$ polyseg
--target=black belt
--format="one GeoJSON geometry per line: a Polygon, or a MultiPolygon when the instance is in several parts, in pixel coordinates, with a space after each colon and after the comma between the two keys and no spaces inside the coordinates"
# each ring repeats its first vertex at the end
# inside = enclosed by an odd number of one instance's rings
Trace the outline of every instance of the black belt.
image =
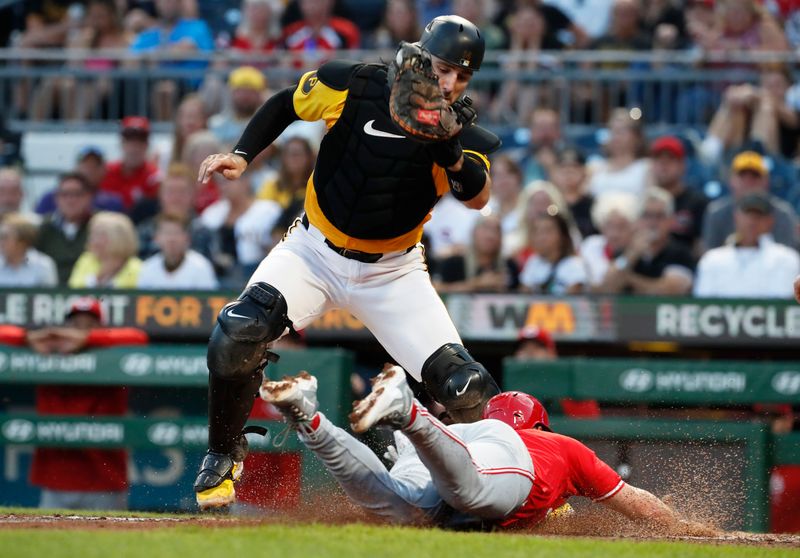
{"type": "MultiPolygon", "coordinates": [[[[365,263],[376,263],[385,255],[382,253],[371,253],[339,247],[334,244],[329,240],[326,237],[324,243],[331,249],[343,257],[365,263]]],[[[302,224],[307,230],[310,225],[307,215],[304,214],[301,219],[302,224]]],[[[412,245],[404,252],[406,253],[410,252],[416,245],[412,245]]]]}

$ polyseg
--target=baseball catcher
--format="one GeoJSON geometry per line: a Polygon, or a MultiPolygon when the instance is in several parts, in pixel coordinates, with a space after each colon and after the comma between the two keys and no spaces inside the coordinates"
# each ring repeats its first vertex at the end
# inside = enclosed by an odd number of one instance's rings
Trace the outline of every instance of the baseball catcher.
{"type": "Polygon", "coordinates": [[[235,501],[234,482],[241,473],[244,454],[243,431],[268,360],[276,358],[268,349],[291,327],[302,329],[330,308],[343,308],[361,321],[391,355],[457,423],[479,420],[484,403],[500,390],[488,370],[467,351],[431,281],[420,242],[423,227],[437,201],[447,193],[476,211],[488,202],[491,190],[488,155],[500,146],[499,138],[475,124],[475,113],[465,95],[471,76],[481,67],[485,42],[475,24],[454,15],[432,19],[417,43],[401,45],[391,66],[336,60],[304,74],[296,84],[272,96],[256,113],[231,153],[212,154],[201,165],[199,180],[205,182],[217,171],[230,180],[239,177],[253,159],[295,120],[325,121],[327,128],[306,193],[304,213],[258,267],[241,296],[221,310],[208,347],[209,387],[209,451],[201,465],[194,488],[200,509],[227,506],[235,501]]]}

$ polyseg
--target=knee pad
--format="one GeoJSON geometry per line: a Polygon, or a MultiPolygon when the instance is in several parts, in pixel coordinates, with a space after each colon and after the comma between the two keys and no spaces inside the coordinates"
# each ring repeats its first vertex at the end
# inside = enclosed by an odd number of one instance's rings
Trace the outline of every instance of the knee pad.
{"type": "Polygon", "coordinates": [[[476,361],[461,344],[450,343],[443,346],[427,359],[423,366],[421,374],[423,383],[432,396],[444,406],[455,422],[474,422],[481,419],[483,407],[490,398],[500,392],[498,385],[483,365],[476,361]]]}
{"type": "Polygon", "coordinates": [[[231,379],[247,377],[260,370],[274,355],[268,351],[270,343],[280,337],[291,324],[287,314],[288,308],[285,299],[277,289],[266,283],[257,283],[248,287],[237,300],[223,307],[218,316],[216,325],[210,337],[207,360],[210,373],[218,377],[231,379]]]}

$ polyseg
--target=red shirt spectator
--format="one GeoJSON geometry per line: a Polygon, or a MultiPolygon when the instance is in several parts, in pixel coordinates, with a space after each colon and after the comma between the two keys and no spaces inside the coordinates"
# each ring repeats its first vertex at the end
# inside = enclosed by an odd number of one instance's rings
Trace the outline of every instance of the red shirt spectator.
{"type": "Polygon", "coordinates": [[[294,51],[353,49],[360,47],[360,31],[354,23],[344,18],[333,16],[333,0],[300,0],[299,6],[303,19],[287,25],[283,30],[280,42],[286,49],[294,51]]]}
{"type": "MultiPolygon", "coordinates": [[[[45,489],[59,491],[110,492],[127,490],[127,451],[122,449],[107,450],[51,448],[40,447],[35,449],[31,471],[31,482],[45,489]]],[[[145,332],[135,328],[100,328],[102,312],[98,300],[87,297],[74,302],[69,310],[65,327],[53,327],[30,332],[18,326],[0,326],[0,343],[21,346],[30,345],[33,350],[44,353],[73,353],[84,348],[123,345],[143,345],[149,342],[145,332]]],[[[37,386],[36,391],[36,407],[38,415],[115,416],[124,416],[128,410],[128,392],[126,387],[86,386],[63,385],[59,386],[37,386]]]]}
{"type": "Polygon", "coordinates": [[[130,116],[123,119],[121,132],[122,150],[122,159],[108,164],[106,174],[100,186],[101,191],[117,194],[122,200],[126,210],[130,210],[135,203],[143,198],[156,198],[160,181],[158,166],[147,160],[150,127],[148,119],[144,117],[130,116]]]}

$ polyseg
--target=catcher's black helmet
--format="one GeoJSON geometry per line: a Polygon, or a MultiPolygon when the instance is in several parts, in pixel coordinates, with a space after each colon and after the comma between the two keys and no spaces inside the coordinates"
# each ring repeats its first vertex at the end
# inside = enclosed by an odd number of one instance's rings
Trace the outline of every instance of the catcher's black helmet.
{"type": "Polygon", "coordinates": [[[418,43],[420,47],[424,48],[431,54],[452,64],[475,71],[479,70],[485,52],[485,42],[478,28],[467,19],[454,15],[435,17],[425,28],[418,43]]]}

